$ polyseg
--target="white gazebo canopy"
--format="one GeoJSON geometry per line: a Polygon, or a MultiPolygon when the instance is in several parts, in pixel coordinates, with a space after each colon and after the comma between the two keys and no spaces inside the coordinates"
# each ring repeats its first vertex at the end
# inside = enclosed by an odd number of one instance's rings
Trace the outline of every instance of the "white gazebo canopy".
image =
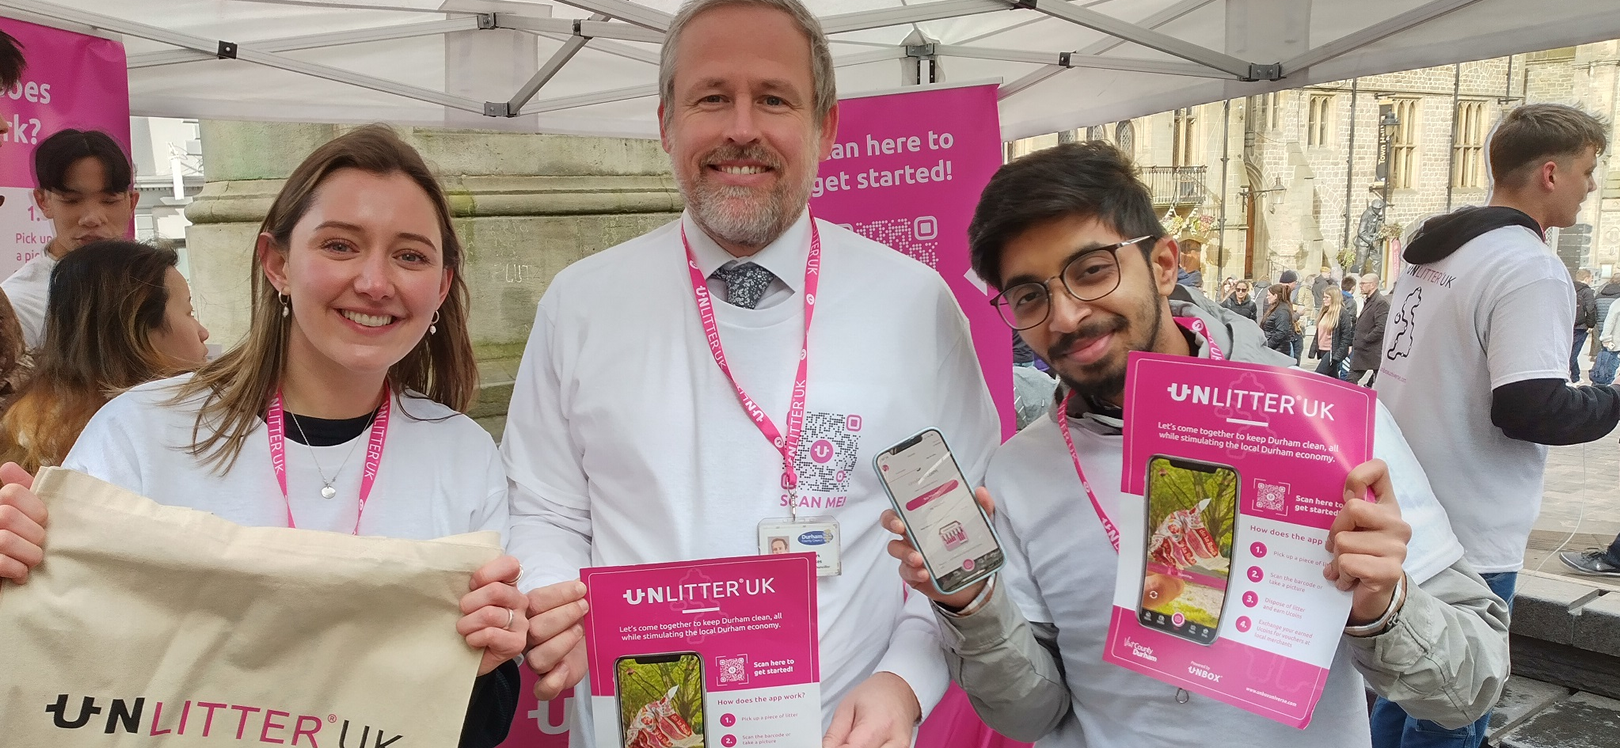
{"type": "MultiPolygon", "coordinates": [[[[509,0],[0,0],[0,15],[122,39],[128,52],[132,112],[139,115],[229,119],[450,125],[578,134],[654,137],[658,43],[679,0],[558,0],[550,3],[509,0]]],[[[1010,139],[1112,121],[1227,98],[1387,72],[1620,38],[1620,3],[1615,0],[888,0],[806,0],[831,37],[842,97],[923,82],[999,81],[1003,137],[1010,139]]]]}

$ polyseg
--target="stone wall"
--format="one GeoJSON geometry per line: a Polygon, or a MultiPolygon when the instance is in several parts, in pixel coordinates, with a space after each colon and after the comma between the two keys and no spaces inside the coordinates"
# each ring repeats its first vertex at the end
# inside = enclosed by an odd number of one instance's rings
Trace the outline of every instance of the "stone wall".
{"type": "MultiPolygon", "coordinates": [[[[463,271],[471,293],[471,333],[483,375],[485,391],[474,413],[498,431],[513,377],[541,295],[557,272],[577,260],[675,219],[682,206],[665,156],[656,141],[400,127],[400,132],[437,171],[451,202],[457,231],[468,251],[463,271]]],[[[285,178],[315,148],[348,128],[334,125],[205,121],[201,126],[207,186],[187,210],[190,270],[197,316],[211,330],[211,341],[228,347],[241,339],[248,325],[248,293],[256,231],[285,178]]]]}

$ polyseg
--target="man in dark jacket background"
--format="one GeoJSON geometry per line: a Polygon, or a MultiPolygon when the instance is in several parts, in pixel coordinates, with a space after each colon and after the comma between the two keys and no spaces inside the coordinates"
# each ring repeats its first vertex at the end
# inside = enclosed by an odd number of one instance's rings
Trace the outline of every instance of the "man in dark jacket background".
{"type": "Polygon", "coordinates": [[[1579,362],[1581,350],[1586,341],[1590,330],[1599,326],[1602,317],[1599,312],[1596,294],[1589,285],[1592,280],[1592,271],[1582,267],[1573,274],[1576,296],[1575,301],[1576,307],[1573,345],[1570,358],[1570,381],[1579,384],[1581,377],[1579,362]]]}
{"type": "Polygon", "coordinates": [[[1350,362],[1351,369],[1349,381],[1372,387],[1376,381],[1381,357],[1385,326],[1389,312],[1389,300],[1378,288],[1379,277],[1372,272],[1361,275],[1360,288],[1364,296],[1361,311],[1355,322],[1355,331],[1350,362]],[[1370,372],[1366,382],[1360,381],[1370,372]]]}

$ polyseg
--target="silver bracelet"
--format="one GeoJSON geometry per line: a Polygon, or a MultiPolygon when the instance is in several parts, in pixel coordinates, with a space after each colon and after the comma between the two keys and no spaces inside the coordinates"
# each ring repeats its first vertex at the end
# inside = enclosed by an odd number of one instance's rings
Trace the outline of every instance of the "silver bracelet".
{"type": "Polygon", "coordinates": [[[1343,630],[1345,634],[1354,637],[1368,637],[1380,635],[1388,630],[1392,626],[1404,604],[1407,596],[1406,577],[1404,573],[1399,579],[1388,607],[1381,617],[1365,625],[1345,626],[1343,630]]]}
{"type": "Polygon", "coordinates": [[[958,611],[953,611],[936,601],[934,605],[943,614],[952,618],[962,618],[972,615],[981,609],[988,603],[995,588],[996,575],[992,575],[988,580],[983,590],[966,606],[958,611]]]}

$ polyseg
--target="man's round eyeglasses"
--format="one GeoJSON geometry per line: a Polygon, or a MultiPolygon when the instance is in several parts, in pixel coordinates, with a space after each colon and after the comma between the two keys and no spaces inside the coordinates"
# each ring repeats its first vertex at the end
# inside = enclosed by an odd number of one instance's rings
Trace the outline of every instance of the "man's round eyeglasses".
{"type": "Polygon", "coordinates": [[[1110,294],[1118,287],[1121,275],[1117,253],[1119,249],[1158,238],[1148,235],[1084,251],[1067,262],[1059,274],[1040,282],[1025,282],[1010,287],[990,301],[1006,324],[1014,330],[1026,330],[1045,322],[1051,313],[1052,303],[1050,284],[1052,280],[1060,280],[1065,291],[1076,301],[1087,302],[1098,300],[1110,294]]]}

